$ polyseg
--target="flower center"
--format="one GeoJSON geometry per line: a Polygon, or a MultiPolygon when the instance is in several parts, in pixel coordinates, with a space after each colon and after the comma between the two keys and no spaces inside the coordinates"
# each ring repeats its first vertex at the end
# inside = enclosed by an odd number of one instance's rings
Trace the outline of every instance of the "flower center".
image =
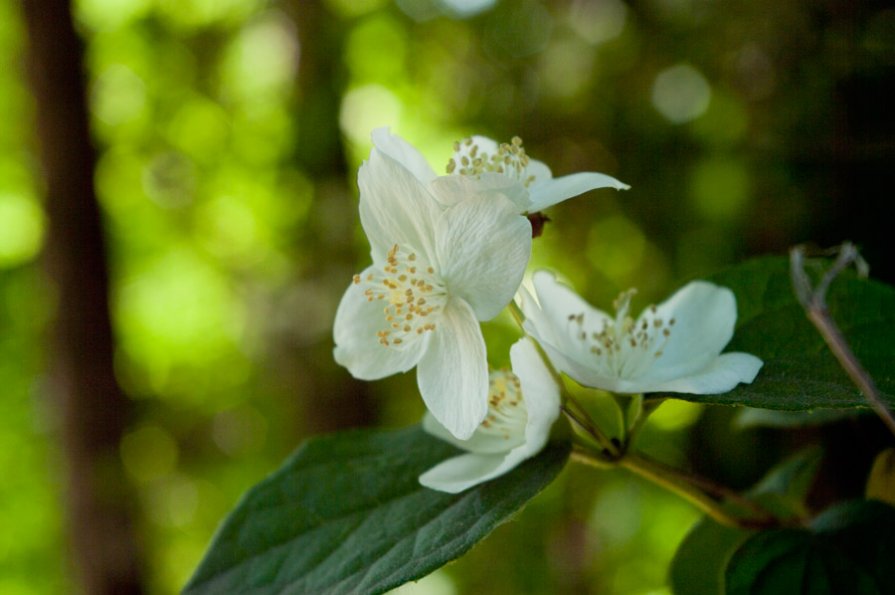
{"type": "Polygon", "coordinates": [[[518,180],[526,187],[530,186],[535,180],[535,176],[526,174],[530,159],[523,148],[521,138],[514,136],[510,143],[501,143],[498,147],[496,152],[490,153],[482,147],[471,138],[455,142],[454,147],[455,154],[448,162],[446,169],[448,174],[456,174],[478,177],[485,173],[498,173],[507,175],[518,180]]]}
{"type": "Polygon", "coordinates": [[[385,327],[376,333],[382,346],[400,348],[405,344],[435,330],[437,318],[447,299],[447,293],[434,268],[420,259],[417,254],[395,244],[387,253],[385,266],[380,270],[371,272],[362,278],[360,274],[354,276],[354,283],[365,287],[364,294],[368,301],[382,301],[385,327]]]}
{"type": "Polygon", "coordinates": [[[524,440],[524,432],[527,419],[527,411],[522,396],[521,385],[517,376],[508,370],[495,370],[490,375],[489,398],[489,412],[476,431],[520,443],[524,440]]]}
{"type": "Polygon", "coordinates": [[[615,321],[604,320],[599,328],[587,329],[584,313],[569,315],[569,322],[575,325],[573,331],[578,339],[584,343],[589,353],[597,358],[599,366],[603,367],[604,373],[620,378],[635,378],[644,372],[655,360],[663,355],[663,350],[669,339],[676,321],[673,317],[666,321],[657,315],[656,306],[649,306],[636,321],[628,315],[630,301],[637,290],[631,289],[619,295],[613,304],[616,311],[615,321]]]}

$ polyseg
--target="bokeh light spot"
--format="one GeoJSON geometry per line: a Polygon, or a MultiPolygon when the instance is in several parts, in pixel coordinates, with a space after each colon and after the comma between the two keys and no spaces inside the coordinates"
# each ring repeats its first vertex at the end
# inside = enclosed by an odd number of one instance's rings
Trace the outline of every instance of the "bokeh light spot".
{"type": "Polygon", "coordinates": [[[572,97],[584,90],[591,81],[594,61],[593,50],[580,40],[571,37],[566,39],[553,43],[543,52],[539,71],[545,92],[551,95],[562,97],[572,97]]]}
{"type": "Polygon", "coordinates": [[[461,18],[473,16],[491,8],[496,2],[496,0],[440,0],[440,3],[448,14],[461,18]]]}
{"type": "MultiPolygon", "coordinates": [[[[174,247],[131,272],[123,282],[116,297],[116,318],[122,330],[121,344],[129,359],[140,362],[153,389],[170,395],[170,375],[175,367],[201,367],[220,362],[222,358],[232,354],[243,327],[244,312],[221,272],[198,256],[190,247],[174,247]]],[[[203,399],[200,382],[238,382],[242,372],[237,363],[228,359],[228,367],[212,378],[190,378],[189,394],[192,399],[203,399]]]]}
{"type": "Polygon", "coordinates": [[[226,148],[229,135],[229,116],[221,105],[201,95],[195,95],[184,100],[168,125],[167,136],[172,145],[178,148],[193,159],[202,162],[213,161],[226,148]]]}
{"type": "Polygon", "coordinates": [[[614,215],[598,221],[593,225],[588,236],[587,249],[588,260],[611,279],[624,285],[624,280],[640,266],[646,249],[646,239],[641,230],[630,220],[620,215],[614,215]]]}
{"type": "Polygon", "coordinates": [[[593,45],[604,43],[618,37],[624,29],[627,19],[627,6],[619,0],[603,0],[596,2],[589,0],[575,0],[570,8],[568,16],[568,24],[581,38],[593,45]]]}
{"type": "Polygon", "coordinates": [[[144,111],[146,106],[146,89],[142,80],[129,68],[120,64],[114,64],[101,73],[92,88],[92,112],[99,120],[108,125],[118,125],[134,119],[144,111]]]}
{"type": "Polygon", "coordinates": [[[343,132],[347,137],[357,143],[370,144],[370,131],[380,126],[395,126],[399,120],[402,110],[401,102],[396,95],[381,85],[365,85],[351,90],[345,94],[342,102],[340,116],[340,125],[343,132]]]}
{"type": "Polygon", "coordinates": [[[195,168],[191,160],[182,154],[171,151],[156,155],[143,167],[141,184],[146,196],[162,207],[171,208],[182,207],[192,202],[196,182],[195,168]]]}
{"type": "Polygon", "coordinates": [[[222,85],[226,94],[248,102],[257,102],[271,95],[281,95],[289,91],[299,64],[300,54],[298,41],[293,26],[282,14],[272,12],[247,24],[231,43],[221,63],[222,85]]]}
{"type": "Polygon", "coordinates": [[[189,524],[194,518],[198,504],[198,491],[194,482],[188,478],[181,475],[173,475],[153,485],[146,500],[148,512],[153,521],[161,525],[171,527],[182,527],[189,524]]]}
{"type": "Polygon", "coordinates": [[[178,448],[172,436],[164,429],[156,425],[145,425],[125,435],[121,442],[120,447],[121,458],[128,473],[137,480],[143,482],[154,480],[166,476],[175,469],[178,457],[178,448]]]}
{"type": "Polygon", "coordinates": [[[747,133],[749,125],[749,115],[743,102],[737,97],[727,93],[717,92],[712,94],[709,106],[704,115],[693,122],[692,127],[694,134],[708,145],[713,146],[732,146],[742,141],[747,133]]]}
{"type": "Polygon", "coordinates": [[[711,158],[700,162],[694,168],[691,179],[691,197],[695,208],[699,214],[711,221],[722,222],[734,221],[744,213],[750,199],[750,185],[749,172],[743,162],[730,158],[711,158]]]}
{"type": "Polygon", "coordinates": [[[693,120],[703,114],[709,106],[711,95],[711,88],[708,82],[702,74],[692,66],[688,64],[678,64],[660,72],[653,83],[652,92],[652,101],[655,108],[670,122],[678,124],[693,120]]]}
{"type": "Polygon", "coordinates": [[[37,203],[20,195],[10,194],[1,194],[0,199],[0,268],[15,266],[28,261],[35,257],[41,248],[44,234],[44,214],[37,203]]]}
{"type": "Polygon", "coordinates": [[[599,535],[608,547],[623,546],[636,537],[641,529],[640,507],[642,496],[638,485],[632,482],[611,482],[606,485],[598,495],[591,512],[589,524],[595,533],[599,535]]]}
{"type": "Polygon", "coordinates": [[[186,30],[202,28],[219,23],[236,22],[255,12],[265,0],[155,0],[157,11],[166,18],[172,26],[186,30]]]}
{"type": "Polygon", "coordinates": [[[85,26],[96,31],[119,28],[144,15],[152,6],[152,0],[76,0],[73,8],[76,19],[85,26]]]}
{"type": "Polygon", "coordinates": [[[392,81],[400,79],[403,72],[406,52],[406,32],[397,20],[387,16],[369,18],[352,30],[347,40],[344,59],[353,78],[356,82],[377,81],[392,81]]]}

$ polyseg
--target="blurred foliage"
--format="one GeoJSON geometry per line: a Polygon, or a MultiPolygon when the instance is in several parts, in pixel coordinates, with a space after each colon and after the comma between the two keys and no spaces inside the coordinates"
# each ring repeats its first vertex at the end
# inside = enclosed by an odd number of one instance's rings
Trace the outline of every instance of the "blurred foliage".
{"type": "MultiPolygon", "coordinates": [[[[594,303],[606,305],[623,288],[639,286],[642,305],[663,297],[681,281],[758,253],[782,251],[794,243],[855,241],[882,280],[893,281],[887,218],[878,216],[895,151],[890,104],[882,90],[895,74],[895,11],[873,1],[711,3],[698,0],[322,0],[77,0],[77,25],[86,42],[93,129],[101,155],[96,180],[110,242],[118,377],[140,413],[121,445],[120,454],[141,496],[141,526],[154,593],[175,593],[193,570],[215,527],[243,491],[272,469],[307,434],[359,422],[403,425],[422,413],[411,375],[375,383],[354,402],[346,373],[331,360],[330,324],[341,293],[369,256],[356,217],[354,172],[369,150],[369,130],[385,124],[421,149],[440,170],[455,139],[478,132],[503,140],[520,134],[530,155],[548,162],[557,175],[581,170],[611,173],[634,187],[628,192],[601,191],[554,208],[532,264],[557,267],[594,303]]],[[[15,1],[0,0],[0,241],[0,457],[4,474],[0,505],[6,528],[0,540],[0,593],[65,593],[71,574],[65,559],[60,465],[53,405],[44,389],[44,349],[54,301],[38,262],[44,230],[31,103],[22,66],[25,38],[15,1]]],[[[519,517],[459,562],[404,590],[421,593],[663,593],[667,561],[696,515],[687,505],[626,475],[570,470],[519,517]]],[[[738,486],[748,485],[798,435],[730,429],[730,412],[687,408],[657,416],[642,438],[644,447],[670,463],[696,466],[738,486]]],[[[505,364],[513,326],[503,317],[485,326],[495,365],[505,364]]]]}

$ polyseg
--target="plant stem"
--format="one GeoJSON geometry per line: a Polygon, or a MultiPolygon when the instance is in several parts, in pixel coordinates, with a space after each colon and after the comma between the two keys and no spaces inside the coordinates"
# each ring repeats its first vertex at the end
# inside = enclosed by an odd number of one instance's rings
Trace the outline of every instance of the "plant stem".
{"type": "Polygon", "coordinates": [[[851,263],[855,263],[861,273],[867,267],[852,244],[846,243],[841,246],[838,258],[826,273],[816,287],[812,287],[804,268],[804,250],[800,247],[793,248],[790,253],[791,276],[796,295],[805,310],[807,315],[843,368],[893,435],[895,435],[895,417],[883,401],[871,376],[861,364],[830,314],[825,299],[827,290],[832,281],[851,263]]]}
{"type": "Polygon", "coordinates": [[[628,429],[625,439],[626,448],[632,448],[640,431],[643,427],[651,414],[663,403],[665,399],[659,399],[643,400],[640,413],[628,429]]]}
{"type": "Polygon", "coordinates": [[[525,317],[521,309],[517,303],[513,300],[511,300],[507,307],[510,313],[521,330],[523,328],[525,317]]]}
{"type": "Polygon", "coordinates": [[[622,467],[676,494],[689,502],[718,523],[730,527],[742,529],[759,529],[779,526],[779,521],[756,504],[728,488],[704,478],[676,470],[641,455],[627,454],[616,460],[602,458],[596,453],[577,444],[573,449],[572,458],[581,463],[600,469],[622,467]],[[724,505],[725,500],[749,511],[752,516],[741,516],[731,513],[724,505]]]}
{"type": "Polygon", "coordinates": [[[617,467],[617,461],[601,458],[591,450],[579,444],[573,444],[571,456],[572,459],[585,465],[605,470],[617,467]]]}
{"type": "Polygon", "coordinates": [[[570,420],[596,441],[604,451],[606,456],[612,459],[619,459],[623,454],[622,449],[602,432],[593,422],[590,417],[574,397],[566,393],[562,407],[562,410],[570,420]]]}
{"type": "Polygon", "coordinates": [[[672,468],[641,455],[629,454],[618,461],[619,465],[679,495],[693,504],[720,524],[736,528],[751,529],[768,528],[779,524],[775,518],[756,504],[731,489],[710,480],[672,468]],[[749,511],[752,516],[744,517],[732,514],[721,505],[725,500],[749,511]]]}

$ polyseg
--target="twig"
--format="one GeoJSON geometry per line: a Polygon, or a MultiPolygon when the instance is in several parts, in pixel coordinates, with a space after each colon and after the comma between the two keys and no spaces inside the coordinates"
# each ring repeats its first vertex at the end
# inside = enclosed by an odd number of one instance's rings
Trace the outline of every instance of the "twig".
{"type": "Polygon", "coordinates": [[[813,288],[804,266],[804,249],[800,246],[793,247],[790,252],[791,276],[796,296],[804,308],[809,319],[817,329],[840,364],[890,431],[895,435],[895,417],[882,400],[878,390],[871,376],[861,364],[830,314],[825,300],[827,290],[834,279],[849,265],[854,264],[860,273],[866,276],[867,266],[853,244],[846,242],[841,247],[837,258],[821,279],[817,286],[813,288]]]}
{"type": "Polygon", "coordinates": [[[594,452],[576,445],[572,454],[574,460],[601,469],[616,467],[622,467],[682,497],[717,522],[726,526],[743,529],[759,529],[780,526],[780,521],[754,503],[725,487],[705,479],[676,470],[639,455],[627,454],[616,460],[604,459],[594,452]],[[746,510],[754,516],[737,516],[723,506],[725,500],[746,510]],[[706,491],[707,486],[712,493],[706,491]]]}

